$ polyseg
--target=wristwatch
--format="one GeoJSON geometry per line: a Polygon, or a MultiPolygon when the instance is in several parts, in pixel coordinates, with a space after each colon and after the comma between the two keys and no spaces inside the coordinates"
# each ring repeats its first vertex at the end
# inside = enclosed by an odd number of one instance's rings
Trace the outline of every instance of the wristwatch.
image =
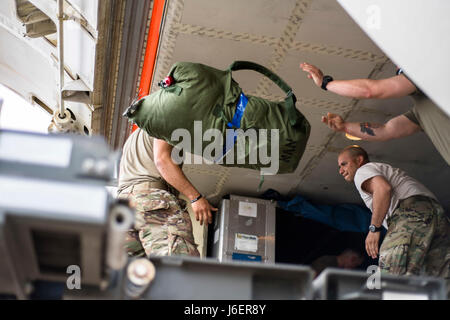
{"type": "Polygon", "coordinates": [[[191,203],[192,204],[196,202],[197,201],[202,198],[202,197],[201,193],[199,196],[194,199],[190,201],[191,203]]]}
{"type": "Polygon", "coordinates": [[[327,75],[325,75],[322,82],[321,87],[323,90],[327,90],[327,88],[326,87],[329,82],[333,81],[333,78],[331,76],[327,75]]]}
{"type": "Polygon", "coordinates": [[[382,229],[381,225],[380,227],[376,227],[375,225],[371,224],[369,227],[369,231],[372,232],[380,232],[382,229]]]}

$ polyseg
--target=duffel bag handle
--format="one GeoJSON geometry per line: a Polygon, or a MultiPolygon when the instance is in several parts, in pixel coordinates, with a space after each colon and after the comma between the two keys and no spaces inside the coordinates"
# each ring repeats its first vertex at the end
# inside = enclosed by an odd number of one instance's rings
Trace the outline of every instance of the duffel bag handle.
{"type": "Polygon", "coordinates": [[[298,119],[298,113],[295,107],[296,99],[291,87],[283,80],[276,74],[267,68],[263,66],[253,62],[247,61],[234,61],[228,69],[232,71],[245,70],[252,70],[260,73],[267,77],[280,87],[286,94],[285,102],[286,104],[286,112],[288,113],[290,123],[293,127],[295,125],[298,119]]]}

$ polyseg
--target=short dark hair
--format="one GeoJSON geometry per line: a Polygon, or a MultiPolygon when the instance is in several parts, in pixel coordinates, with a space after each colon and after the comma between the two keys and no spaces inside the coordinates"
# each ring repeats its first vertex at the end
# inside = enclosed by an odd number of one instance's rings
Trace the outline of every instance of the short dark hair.
{"type": "Polygon", "coordinates": [[[348,152],[352,157],[353,158],[355,158],[362,155],[364,163],[366,163],[370,162],[369,156],[368,155],[366,151],[361,147],[357,145],[350,145],[352,146],[348,146],[342,150],[339,154],[340,155],[344,153],[344,152],[348,152]]]}

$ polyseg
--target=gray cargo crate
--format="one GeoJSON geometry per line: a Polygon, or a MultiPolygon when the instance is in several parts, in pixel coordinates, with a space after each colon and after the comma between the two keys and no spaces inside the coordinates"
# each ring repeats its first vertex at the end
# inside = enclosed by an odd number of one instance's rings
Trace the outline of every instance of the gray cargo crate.
{"type": "Polygon", "coordinates": [[[212,252],[212,256],[221,261],[239,260],[246,261],[256,261],[264,263],[275,263],[275,235],[276,209],[275,202],[268,200],[231,195],[229,200],[225,199],[222,200],[218,211],[214,228],[214,240],[212,252]]]}
{"type": "Polygon", "coordinates": [[[327,268],[313,281],[314,293],[314,298],[321,300],[445,300],[447,297],[445,283],[443,279],[429,277],[415,276],[401,276],[387,275],[376,273],[367,273],[363,271],[356,271],[331,268],[327,268]]]}

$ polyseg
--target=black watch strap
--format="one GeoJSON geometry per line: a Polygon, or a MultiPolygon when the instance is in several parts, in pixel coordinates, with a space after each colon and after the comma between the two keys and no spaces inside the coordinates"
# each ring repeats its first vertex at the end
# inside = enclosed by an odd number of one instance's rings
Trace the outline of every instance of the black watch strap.
{"type": "Polygon", "coordinates": [[[327,90],[327,88],[326,87],[329,82],[333,81],[333,78],[331,76],[327,75],[325,75],[322,82],[321,87],[323,90],[327,90]]]}
{"type": "Polygon", "coordinates": [[[191,204],[196,202],[197,201],[202,198],[202,197],[201,193],[199,196],[192,200],[191,199],[191,204]]]}
{"type": "Polygon", "coordinates": [[[377,227],[374,225],[370,225],[369,227],[369,231],[374,232],[380,232],[382,230],[382,226],[378,227],[377,227]]]}

